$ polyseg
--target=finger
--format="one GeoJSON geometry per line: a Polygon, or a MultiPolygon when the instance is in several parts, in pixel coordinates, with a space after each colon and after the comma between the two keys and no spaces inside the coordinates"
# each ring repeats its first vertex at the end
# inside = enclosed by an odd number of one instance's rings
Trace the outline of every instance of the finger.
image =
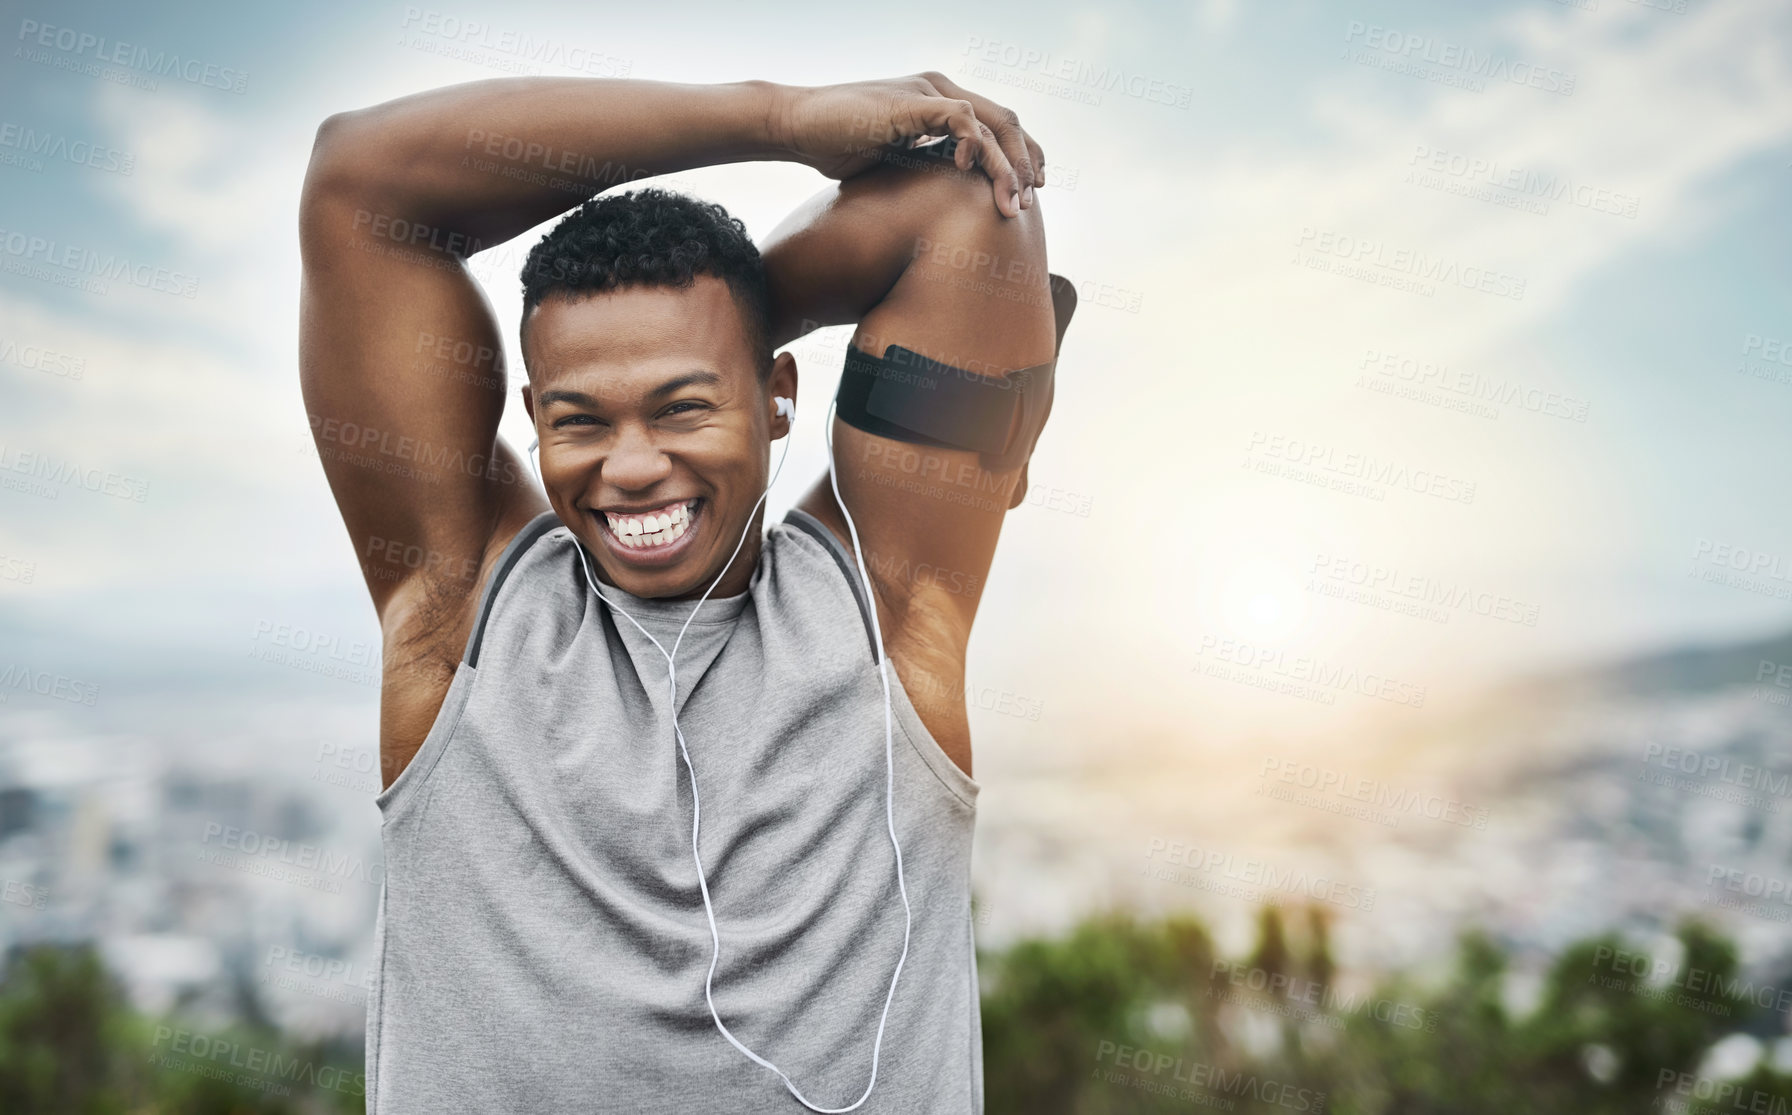
{"type": "Polygon", "coordinates": [[[975,149],[980,140],[975,110],[968,101],[932,95],[918,95],[904,98],[893,114],[892,124],[915,143],[928,136],[952,136],[957,142],[955,161],[959,169],[968,171],[974,163],[975,149]]]}
{"type": "MultiPolygon", "coordinates": [[[[1030,204],[1030,191],[1036,183],[1034,179],[1034,164],[1031,153],[1026,144],[1026,135],[1020,126],[1017,114],[1000,106],[993,106],[1001,115],[997,117],[998,122],[990,125],[1005,157],[1014,171],[1018,187],[1023,191],[1022,204],[1030,204]]],[[[988,121],[988,117],[980,111],[980,119],[988,121]]]]}
{"type": "Polygon", "coordinates": [[[981,141],[977,155],[978,163],[990,178],[996,207],[1006,217],[1017,217],[1022,209],[1021,181],[997,137],[988,125],[979,121],[978,125],[981,141]]]}
{"type": "Polygon", "coordinates": [[[951,134],[957,142],[954,157],[955,167],[964,172],[978,166],[990,179],[997,209],[1005,216],[1014,218],[1020,211],[1020,181],[992,130],[978,119],[969,100],[941,97],[916,97],[907,99],[901,111],[908,134],[951,134]]]}
{"type": "Polygon", "coordinates": [[[979,119],[990,126],[1008,161],[1015,170],[1020,188],[1043,185],[1034,156],[1036,148],[1020,124],[1018,114],[1007,107],[980,95],[964,89],[943,74],[931,72],[923,76],[944,95],[969,101],[979,119]]]}
{"type": "Polygon", "coordinates": [[[1042,188],[1046,185],[1045,174],[1045,158],[1042,148],[1028,135],[1026,141],[1032,161],[1035,188],[1042,188]]]}

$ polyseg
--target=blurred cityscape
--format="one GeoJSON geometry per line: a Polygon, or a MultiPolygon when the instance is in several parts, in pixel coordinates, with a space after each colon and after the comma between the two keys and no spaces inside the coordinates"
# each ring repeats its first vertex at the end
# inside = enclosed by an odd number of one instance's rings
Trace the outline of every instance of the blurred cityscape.
{"type": "MultiPolygon", "coordinates": [[[[1695,914],[1736,942],[1743,973],[1760,986],[1792,988],[1792,722],[1791,636],[1754,643],[1681,650],[1503,686],[1475,701],[1359,740],[1260,746],[1224,774],[1135,757],[1133,768],[1059,740],[1035,777],[1086,786],[1076,800],[987,782],[977,861],[979,941],[986,947],[1062,932],[1110,906],[1152,917],[1194,912],[1238,947],[1266,905],[1321,904],[1331,916],[1340,966],[1371,973],[1421,971],[1447,957],[1461,929],[1484,929],[1514,961],[1510,991],[1519,1002],[1568,943],[1613,929],[1672,961],[1678,922],[1695,914]]],[[[292,660],[309,690],[301,701],[264,692],[110,695],[90,708],[14,689],[0,713],[0,947],[92,941],[139,1010],[156,1017],[172,1010],[217,1026],[244,1019],[307,1038],[360,1035],[382,865],[378,838],[375,688],[292,660]]]]}

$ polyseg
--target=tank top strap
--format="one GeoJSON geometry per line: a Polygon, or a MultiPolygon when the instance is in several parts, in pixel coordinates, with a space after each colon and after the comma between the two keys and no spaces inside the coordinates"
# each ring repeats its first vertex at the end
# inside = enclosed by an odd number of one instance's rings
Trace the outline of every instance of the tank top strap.
{"type": "Polygon", "coordinates": [[[878,653],[865,588],[860,579],[856,563],[847,549],[827,526],[814,516],[793,506],[787,513],[784,521],[816,539],[831,556],[848,583],[859,609],[868,640],[868,647],[873,663],[878,659],[878,653]]]}
{"type": "Polygon", "coordinates": [[[500,589],[519,560],[527,549],[549,531],[562,524],[556,512],[550,509],[530,520],[506,547],[492,571],[482,594],[478,614],[462,659],[469,666],[477,668],[480,645],[493,604],[500,589]]]}

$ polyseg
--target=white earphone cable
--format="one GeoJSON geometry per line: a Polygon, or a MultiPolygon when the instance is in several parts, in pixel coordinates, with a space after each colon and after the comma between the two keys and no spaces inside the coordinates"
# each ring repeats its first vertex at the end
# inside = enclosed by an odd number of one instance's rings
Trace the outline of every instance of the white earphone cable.
{"type": "MultiPolygon", "coordinates": [[[[685,621],[670,653],[637,620],[603,593],[592,577],[582,544],[575,542],[586,580],[594,593],[647,637],[666,659],[674,732],[687,770],[693,801],[692,851],[713,945],[712,957],[705,983],[705,995],[714,1023],[726,1040],[749,1059],[775,1073],[798,1102],[821,1115],[844,1115],[859,1108],[874,1090],[887,1018],[899,977],[906,961],[912,928],[912,911],[906,890],[901,851],[893,820],[893,715],[884,644],[856,526],[839,492],[831,433],[835,406],[831,401],[824,434],[828,450],[829,478],[835,498],[848,524],[876,646],[876,663],[884,694],[886,738],[886,821],[895,857],[898,883],[905,914],[903,947],[892,977],[874,1043],[870,1079],[864,1093],[850,1106],[830,1109],[817,1106],[805,1098],[786,1073],[739,1041],[722,1022],[713,1000],[712,985],[720,954],[719,934],[699,852],[700,806],[694,769],[686,741],[678,725],[675,656],[690,623],[738,555],[757,514],[781,471],[793,434],[787,433],[777,468],[748,517],[748,523],[735,550],[685,621]]],[[[777,412],[794,422],[794,404],[779,396],[777,412]]],[[[539,436],[530,445],[531,463],[545,490],[536,458],[539,436]]]]}

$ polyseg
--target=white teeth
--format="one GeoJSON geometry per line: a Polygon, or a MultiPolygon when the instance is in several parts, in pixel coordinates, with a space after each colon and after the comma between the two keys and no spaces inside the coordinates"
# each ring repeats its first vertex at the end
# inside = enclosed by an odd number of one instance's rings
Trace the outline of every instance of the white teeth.
{"type": "Polygon", "coordinates": [[[678,540],[688,529],[691,518],[692,501],[686,501],[663,512],[637,516],[621,516],[605,512],[612,532],[621,543],[630,548],[654,548],[668,545],[678,540]]]}

